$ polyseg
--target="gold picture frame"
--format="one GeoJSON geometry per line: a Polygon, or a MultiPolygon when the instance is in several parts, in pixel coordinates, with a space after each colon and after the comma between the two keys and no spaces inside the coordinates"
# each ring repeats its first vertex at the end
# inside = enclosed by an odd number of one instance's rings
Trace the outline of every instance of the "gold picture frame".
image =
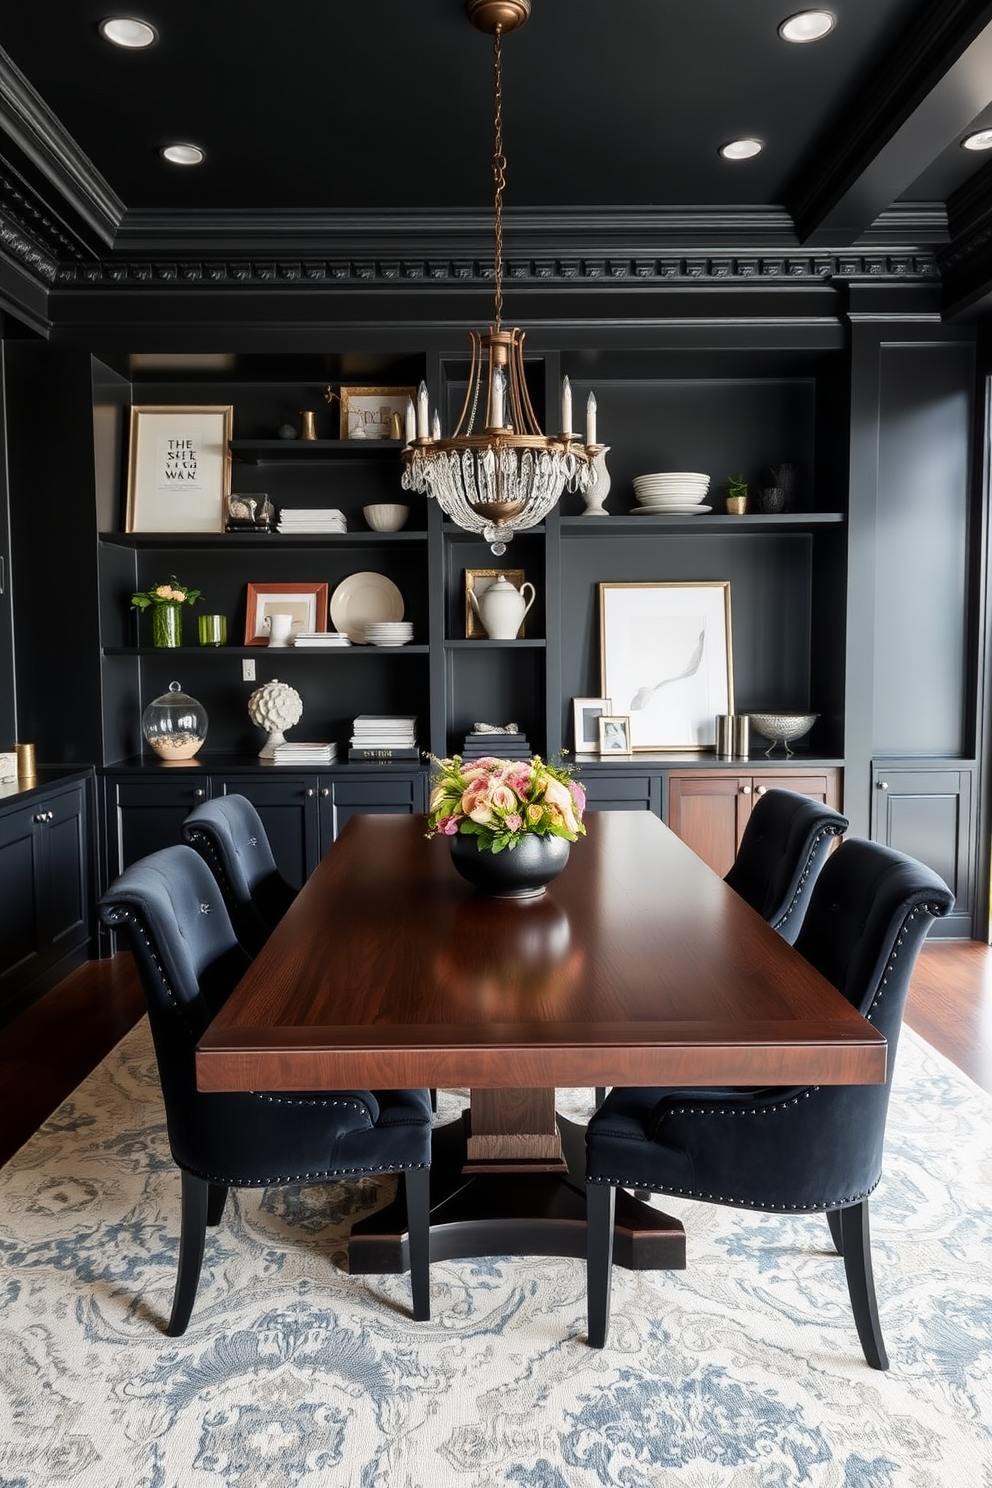
{"type": "Polygon", "coordinates": [[[630,728],[630,719],[628,715],[616,715],[603,713],[597,719],[599,742],[599,753],[601,757],[619,757],[630,756],[632,752],[630,728]]]}
{"type": "Polygon", "coordinates": [[[599,583],[602,692],[611,697],[617,712],[629,715],[631,750],[702,750],[715,748],[715,716],[734,712],[733,663],[729,581],[599,583]]]}
{"type": "MultiPolygon", "coordinates": [[[[486,632],[473,607],[470,596],[474,591],[477,597],[481,595],[489,585],[502,575],[519,591],[525,580],[525,573],[524,569],[486,568],[486,569],[465,569],[465,634],[467,639],[487,639],[486,632]]],[[[517,638],[523,638],[525,634],[525,626],[522,622],[517,634],[517,638]]]]}
{"type": "Polygon", "coordinates": [[[405,438],[405,425],[408,400],[415,397],[416,389],[412,387],[342,386],[340,390],[340,439],[388,439],[393,437],[393,418],[399,416],[400,439],[405,438]]]}
{"type": "Polygon", "coordinates": [[[230,441],[233,433],[233,405],[194,405],[162,406],[132,405],[130,410],[129,449],[125,526],[127,532],[223,533],[231,487],[230,441]]]}

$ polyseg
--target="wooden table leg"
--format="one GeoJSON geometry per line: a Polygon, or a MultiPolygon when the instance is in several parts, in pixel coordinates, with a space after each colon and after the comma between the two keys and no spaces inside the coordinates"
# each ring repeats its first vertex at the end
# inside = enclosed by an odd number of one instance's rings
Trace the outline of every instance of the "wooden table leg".
{"type": "MultiPolygon", "coordinates": [[[[431,1175],[431,1261],[481,1256],[551,1255],[585,1258],[586,1250],[584,1128],[559,1118],[562,1146],[569,1170],[564,1174],[522,1169],[471,1175],[466,1170],[467,1121],[458,1120],[434,1130],[431,1175]]],[[[629,1269],[685,1269],[685,1231],[678,1221],[620,1191],[617,1195],[613,1262],[629,1269]]],[[[394,1202],[354,1225],[349,1242],[349,1268],[353,1274],[383,1274],[409,1270],[405,1203],[401,1186],[394,1202]]]]}

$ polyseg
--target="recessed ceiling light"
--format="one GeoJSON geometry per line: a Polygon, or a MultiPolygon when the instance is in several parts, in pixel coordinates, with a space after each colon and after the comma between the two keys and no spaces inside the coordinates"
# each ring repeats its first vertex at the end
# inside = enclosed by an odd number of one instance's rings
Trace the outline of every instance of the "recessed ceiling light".
{"type": "Polygon", "coordinates": [[[730,141],[720,147],[719,152],[725,159],[734,161],[748,159],[760,154],[764,147],[763,142],[755,138],[744,138],[730,141]]]}
{"type": "Polygon", "coordinates": [[[969,150],[978,151],[992,149],[992,128],[987,128],[969,135],[961,141],[962,147],[969,150]]]}
{"type": "Polygon", "coordinates": [[[133,17],[110,17],[99,22],[98,30],[104,38],[115,45],[129,49],[141,49],[153,45],[158,39],[157,31],[148,23],[133,17]]]}
{"type": "Polygon", "coordinates": [[[161,152],[165,159],[177,165],[190,166],[200,164],[204,158],[204,151],[196,145],[185,143],[175,143],[162,148],[161,152]]]}
{"type": "Polygon", "coordinates": [[[828,10],[810,10],[797,13],[783,21],[778,28],[779,34],[785,40],[795,43],[805,43],[821,39],[830,33],[836,26],[836,17],[828,10]]]}

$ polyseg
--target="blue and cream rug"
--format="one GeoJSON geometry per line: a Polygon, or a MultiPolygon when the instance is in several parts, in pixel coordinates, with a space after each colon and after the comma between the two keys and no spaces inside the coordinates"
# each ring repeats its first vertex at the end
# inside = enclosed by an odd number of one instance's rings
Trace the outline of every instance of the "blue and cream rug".
{"type": "MultiPolygon", "coordinates": [[[[160,1330],[170,1308],[178,1242],[179,1178],[170,1160],[147,1027],[142,1023],[0,1173],[0,1488],[496,1488],[992,1488],[992,1101],[911,1033],[904,1035],[890,1116],[886,1172],[872,1210],[876,1276],[891,1370],[881,1375],[865,1365],[854,1333],[843,1275],[822,1217],[785,1219],[665,1202],[688,1226],[689,1269],[683,1273],[615,1273],[611,1345],[596,1353],[585,1344],[584,1267],[578,1260],[443,1262],[432,1267],[432,1322],[411,1322],[407,1277],[351,1278],[341,1270],[348,1225],[357,1212],[387,1199],[391,1188],[332,1186],[231,1195],[221,1228],[210,1233],[199,1295],[187,1336],[169,1341],[160,1330]]],[[[589,1093],[563,1092],[562,1105],[582,1115],[589,1093]]],[[[459,1095],[442,1092],[442,1117],[453,1115],[459,1095]]]]}

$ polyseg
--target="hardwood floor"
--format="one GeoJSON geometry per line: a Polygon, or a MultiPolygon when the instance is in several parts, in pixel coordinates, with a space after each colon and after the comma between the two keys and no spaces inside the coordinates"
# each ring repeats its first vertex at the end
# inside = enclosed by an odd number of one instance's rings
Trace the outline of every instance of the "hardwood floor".
{"type": "MultiPolygon", "coordinates": [[[[140,1018],[145,1008],[138,978],[129,956],[123,954],[109,960],[89,962],[0,1031],[0,1164],[7,1160],[140,1018]]],[[[992,1095],[992,948],[977,942],[937,941],[922,947],[907,1003],[906,1023],[992,1095]]]]}

